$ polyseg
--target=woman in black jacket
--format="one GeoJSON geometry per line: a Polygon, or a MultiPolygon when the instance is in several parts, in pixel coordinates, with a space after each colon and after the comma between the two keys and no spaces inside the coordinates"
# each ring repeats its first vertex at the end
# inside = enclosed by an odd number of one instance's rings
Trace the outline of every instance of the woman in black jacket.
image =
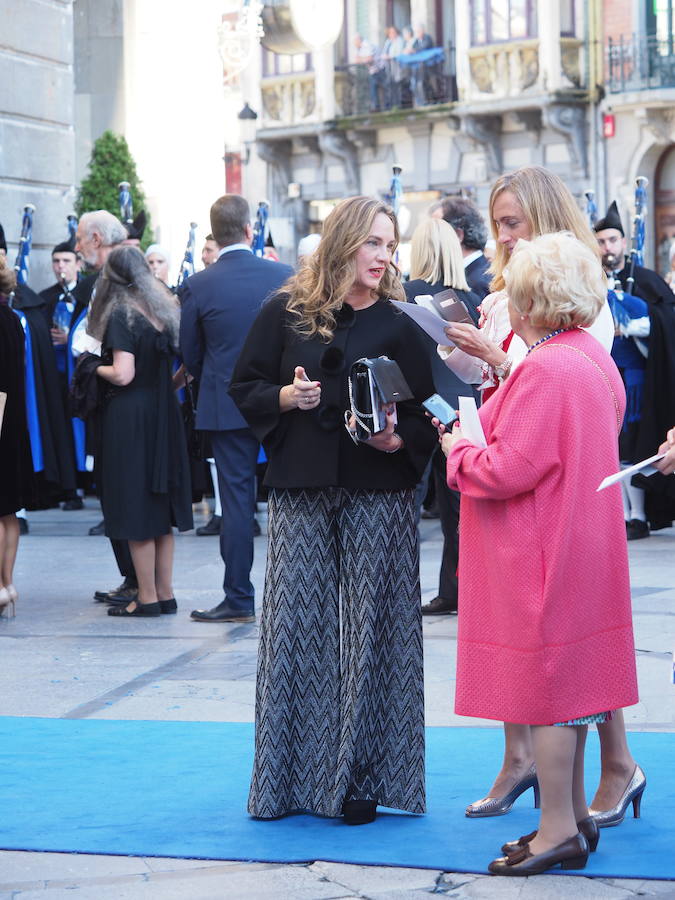
{"type": "Polygon", "coordinates": [[[256,817],[271,818],[299,810],[343,818],[352,825],[373,821],[378,804],[420,814],[425,809],[422,644],[414,489],[434,445],[434,434],[419,403],[434,391],[428,359],[417,327],[388,301],[404,298],[393,256],[400,236],[392,209],[372,198],[356,197],[342,201],[326,219],[321,244],[303,268],[260,310],[234,371],[230,393],[265,449],[269,460],[265,482],[269,487],[269,550],[261,626],[256,705],[256,753],[248,810],[256,817]],[[398,363],[416,399],[399,403],[384,429],[364,443],[354,444],[343,424],[344,411],[349,408],[348,373],[354,360],[385,355],[398,363]]]}

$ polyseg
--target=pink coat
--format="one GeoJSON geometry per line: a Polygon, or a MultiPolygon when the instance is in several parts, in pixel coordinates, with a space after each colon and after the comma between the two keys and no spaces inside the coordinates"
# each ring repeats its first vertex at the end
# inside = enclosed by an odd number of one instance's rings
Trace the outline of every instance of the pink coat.
{"type": "Polygon", "coordinates": [[[455,710],[458,714],[526,724],[550,724],[634,704],[638,701],[626,539],[620,485],[595,493],[600,480],[619,469],[617,434],[626,403],[621,378],[609,354],[587,333],[576,330],[558,335],[534,349],[479,412],[489,447],[480,450],[463,439],[454,447],[447,460],[448,486],[461,491],[457,677],[455,710]]]}

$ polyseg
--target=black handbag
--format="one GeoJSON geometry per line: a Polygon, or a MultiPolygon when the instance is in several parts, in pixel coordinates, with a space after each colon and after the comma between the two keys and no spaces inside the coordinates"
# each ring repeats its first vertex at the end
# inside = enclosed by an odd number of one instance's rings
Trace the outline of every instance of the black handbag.
{"type": "Polygon", "coordinates": [[[397,402],[411,399],[413,394],[397,363],[385,356],[374,358],[363,358],[356,361],[351,366],[348,378],[350,409],[345,412],[345,424],[350,435],[355,443],[366,441],[373,435],[383,430],[386,426],[386,412],[397,402]],[[354,417],[354,428],[350,427],[350,420],[354,417]]]}

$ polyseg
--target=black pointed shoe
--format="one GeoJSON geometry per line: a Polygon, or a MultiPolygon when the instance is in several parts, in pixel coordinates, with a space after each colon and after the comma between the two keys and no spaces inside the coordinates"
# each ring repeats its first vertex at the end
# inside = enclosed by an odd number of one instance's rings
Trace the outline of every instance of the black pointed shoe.
{"type": "Polygon", "coordinates": [[[136,602],[135,608],[130,611],[127,607],[117,606],[112,606],[108,608],[107,613],[109,616],[120,617],[157,617],[161,615],[162,610],[159,602],[144,604],[136,602]]]}

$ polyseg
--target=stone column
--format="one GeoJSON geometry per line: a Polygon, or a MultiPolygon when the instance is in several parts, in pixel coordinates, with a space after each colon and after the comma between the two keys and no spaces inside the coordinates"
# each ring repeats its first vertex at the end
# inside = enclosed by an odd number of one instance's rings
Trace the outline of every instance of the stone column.
{"type": "Polygon", "coordinates": [[[35,205],[32,252],[30,258],[30,287],[39,291],[53,282],[50,260],[53,245],[67,238],[67,215],[72,212],[74,203],[73,10],[70,2],[48,3],[31,0],[0,0],[0,19],[2,30],[0,53],[0,142],[2,165],[0,191],[0,206],[8,247],[8,259],[13,266],[18,245],[23,207],[27,202],[35,205]]]}
{"type": "Polygon", "coordinates": [[[547,91],[552,92],[558,90],[562,85],[561,50],[560,43],[560,13],[559,0],[537,0],[537,12],[539,43],[539,69],[542,85],[547,91]]]}

